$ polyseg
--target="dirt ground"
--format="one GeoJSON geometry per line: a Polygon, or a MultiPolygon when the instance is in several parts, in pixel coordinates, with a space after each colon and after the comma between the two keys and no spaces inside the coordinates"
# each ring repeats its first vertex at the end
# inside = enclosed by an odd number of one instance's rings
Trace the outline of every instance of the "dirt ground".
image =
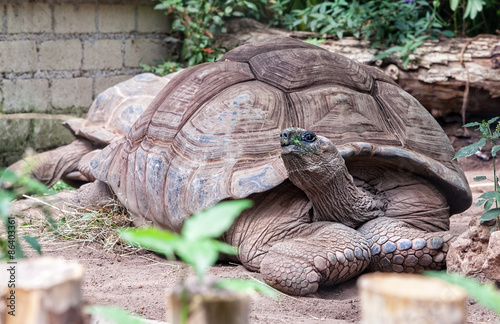
{"type": "MultiPolygon", "coordinates": [[[[169,261],[150,252],[120,256],[105,251],[101,246],[94,244],[86,245],[72,241],[55,240],[41,241],[44,255],[62,257],[69,260],[81,263],[86,269],[82,289],[86,303],[96,305],[115,305],[152,320],[165,321],[168,310],[166,303],[168,289],[184,278],[193,275],[193,271],[184,263],[169,261]]],[[[360,302],[355,278],[341,285],[321,289],[316,297],[294,297],[283,295],[278,301],[258,295],[252,295],[250,323],[355,323],[360,321],[360,302]]],[[[234,264],[220,264],[210,269],[210,275],[222,278],[250,278],[261,279],[260,274],[249,272],[240,265],[234,264]]],[[[492,313],[468,299],[467,304],[467,323],[498,322],[498,318],[492,313]]],[[[470,180],[477,175],[489,175],[491,162],[484,162],[474,156],[461,162],[470,180]]],[[[473,207],[467,211],[451,218],[453,232],[460,233],[465,231],[472,217],[479,215],[483,209],[479,207],[473,207]]],[[[467,145],[472,139],[453,138],[453,134],[450,138],[455,146],[467,145]]],[[[487,189],[482,186],[474,186],[474,197],[487,189]]],[[[35,255],[34,251],[30,253],[31,257],[35,255]]]]}

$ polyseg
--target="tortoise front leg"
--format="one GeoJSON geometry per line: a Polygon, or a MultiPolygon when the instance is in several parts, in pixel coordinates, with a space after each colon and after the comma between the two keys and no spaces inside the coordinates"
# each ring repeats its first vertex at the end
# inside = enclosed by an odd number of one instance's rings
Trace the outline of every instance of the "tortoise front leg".
{"type": "Polygon", "coordinates": [[[287,239],[272,246],[261,262],[260,270],[266,283],[279,290],[292,295],[307,295],[314,294],[320,285],[332,285],[340,283],[360,274],[369,264],[371,256],[367,240],[357,231],[342,224],[327,222],[317,222],[303,225],[302,230],[297,232],[293,238],[287,239]]]}
{"type": "Polygon", "coordinates": [[[372,262],[368,268],[373,271],[394,272],[402,272],[413,273],[431,269],[436,270],[442,269],[445,265],[447,251],[450,244],[453,240],[456,237],[448,231],[432,232],[427,232],[419,230],[404,222],[385,217],[381,217],[370,221],[359,227],[358,230],[364,237],[368,241],[372,256],[372,262]]]}

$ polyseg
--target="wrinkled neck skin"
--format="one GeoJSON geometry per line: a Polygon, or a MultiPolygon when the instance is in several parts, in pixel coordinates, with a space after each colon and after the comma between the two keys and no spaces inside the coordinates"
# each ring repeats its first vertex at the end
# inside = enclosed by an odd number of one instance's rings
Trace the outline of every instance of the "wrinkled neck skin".
{"type": "Polygon", "coordinates": [[[356,187],[351,176],[348,171],[344,160],[336,148],[328,139],[318,136],[318,140],[310,145],[288,146],[282,148],[282,157],[289,174],[289,179],[298,187],[305,192],[312,203],[314,211],[314,217],[316,221],[331,221],[338,222],[350,227],[355,228],[369,220],[384,215],[384,202],[379,198],[356,187]]]}

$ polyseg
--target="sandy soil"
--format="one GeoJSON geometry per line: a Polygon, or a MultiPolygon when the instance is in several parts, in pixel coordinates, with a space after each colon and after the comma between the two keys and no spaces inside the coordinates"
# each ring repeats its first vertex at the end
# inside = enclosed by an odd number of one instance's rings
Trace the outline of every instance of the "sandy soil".
{"type": "MultiPolygon", "coordinates": [[[[101,246],[95,244],[85,245],[73,241],[51,240],[42,243],[44,255],[57,256],[81,263],[85,268],[85,275],[82,289],[86,304],[116,305],[149,319],[164,321],[168,311],[166,301],[168,289],[184,278],[193,275],[192,270],[185,264],[169,261],[152,253],[144,252],[137,254],[119,256],[105,251],[101,246]]],[[[297,298],[283,295],[278,301],[257,295],[252,297],[250,323],[354,323],[360,321],[360,301],[355,279],[340,285],[320,290],[317,297],[297,298]]],[[[223,278],[251,278],[261,279],[260,274],[250,272],[236,264],[220,264],[210,269],[210,275],[223,278]]],[[[491,312],[469,300],[467,304],[467,319],[469,323],[498,322],[498,318],[491,312]]],[[[468,178],[472,179],[475,175],[487,175],[490,169],[491,162],[485,162],[473,157],[460,162],[467,171],[468,178]]],[[[472,217],[481,214],[481,208],[474,207],[463,213],[452,217],[452,230],[457,233],[463,232],[467,227],[472,217]]],[[[473,139],[454,138],[451,133],[452,143],[458,147],[469,144],[473,139]]],[[[476,197],[487,188],[479,186],[474,189],[476,197]]],[[[453,133],[457,128],[448,131],[453,133]]],[[[34,256],[34,251],[29,254],[34,256]]]]}

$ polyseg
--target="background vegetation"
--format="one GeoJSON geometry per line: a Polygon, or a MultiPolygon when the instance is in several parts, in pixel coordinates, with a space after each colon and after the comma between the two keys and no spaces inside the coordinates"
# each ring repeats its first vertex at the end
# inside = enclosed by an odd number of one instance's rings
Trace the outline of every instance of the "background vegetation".
{"type": "Polygon", "coordinates": [[[155,9],[164,11],[167,16],[171,17],[173,24],[172,35],[165,40],[175,44],[174,49],[164,61],[155,66],[143,65],[144,69],[162,75],[175,71],[181,68],[215,60],[224,54],[228,49],[215,47],[213,41],[217,34],[226,32],[224,25],[226,20],[242,17],[250,17],[271,26],[293,30],[318,32],[318,37],[333,37],[340,38],[348,36],[369,40],[373,47],[380,50],[376,60],[392,55],[402,57],[404,65],[408,63],[410,55],[427,39],[435,39],[439,37],[474,36],[485,33],[495,34],[500,32],[500,0],[455,0],[443,1],[405,0],[359,0],[355,1],[337,0],[330,1],[314,0],[160,0],[155,9]]]}

